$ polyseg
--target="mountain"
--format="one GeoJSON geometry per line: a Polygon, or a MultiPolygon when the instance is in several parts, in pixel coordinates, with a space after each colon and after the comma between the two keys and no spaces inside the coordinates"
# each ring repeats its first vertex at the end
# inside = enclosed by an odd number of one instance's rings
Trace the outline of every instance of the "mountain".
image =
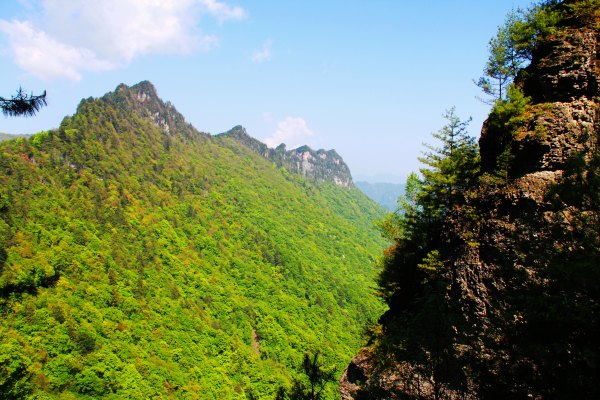
{"type": "Polygon", "coordinates": [[[27,134],[20,135],[10,134],[0,133],[0,142],[6,140],[14,139],[20,137],[28,137],[32,135],[25,135],[27,134]]]}
{"type": "Polygon", "coordinates": [[[600,275],[600,171],[599,68],[600,8],[597,1],[546,2],[518,27],[526,27],[533,21],[535,29],[546,29],[533,37],[530,65],[518,73],[506,99],[497,101],[485,123],[480,138],[481,173],[446,210],[441,220],[418,220],[418,209],[400,222],[409,227],[384,254],[379,284],[390,307],[372,328],[369,343],[354,357],[342,377],[340,389],[343,399],[390,398],[423,399],[599,399],[600,275]]]}
{"type": "MultiPolygon", "coordinates": [[[[282,162],[263,156],[233,133],[213,137],[190,126],[172,104],[160,100],[152,83],[142,82],[133,86],[121,85],[103,97],[83,99],[74,115],[65,118],[58,129],[0,143],[0,392],[3,398],[176,398],[221,399],[272,398],[280,386],[289,387],[306,352],[319,354],[328,367],[341,373],[344,365],[360,345],[363,325],[383,311],[383,305],[371,294],[376,271],[373,261],[384,245],[372,222],[384,216],[384,210],[352,186],[341,158],[333,152],[302,150],[308,164],[288,169],[296,155],[279,152],[282,162]],[[317,165],[330,165],[316,175],[317,165]]],[[[335,398],[336,387],[330,386],[325,396],[335,398]]]]}
{"type": "Polygon", "coordinates": [[[267,145],[249,136],[244,128],[240,126],[236,126],[229,131],[218,135],[218,137],[229,137],[247,146],[254,151],[267,159],[272,161],[279,167],[285,168],[289,171],[303,176],[316,181],[332,182],[339,186],[346,187],[353,187],[352,177],[349,168],[335,150],[326,151],[322,149],[316,151],[305,145],[292,150],[287,151],[284,143],[274,149],[268,148],[267,145]]]}
{"type": "Polygon", "coordinates": [[[405,191],[405,184],[398,184],[379,182],[374,183],[363,181],[358,181],[354,184],[370,198],[381,205],[389,211],[395,211],[397,208],[397,200],[405,191]]]}

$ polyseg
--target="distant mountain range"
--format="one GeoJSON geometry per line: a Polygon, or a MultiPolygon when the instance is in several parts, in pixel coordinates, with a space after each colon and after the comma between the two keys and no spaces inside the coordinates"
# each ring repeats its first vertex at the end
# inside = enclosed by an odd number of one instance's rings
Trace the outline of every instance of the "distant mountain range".
{"type": "Polygon", "coordinates": [[[354,184],[369,197],[380,204],[389,211],[395,211],[397,207],[397,201],[398,197],[404,194],[405,188],[405,184],[399,184],[379,182],[374,183],[363,181],[358,181],[354,184]]]}
{"type": "Polygon", "coordinates": [[[20,137],[28,137],[32,135],[24,134],[12,134],[0,133],[0,142],[7,140],[14,139],[20,137]]]}

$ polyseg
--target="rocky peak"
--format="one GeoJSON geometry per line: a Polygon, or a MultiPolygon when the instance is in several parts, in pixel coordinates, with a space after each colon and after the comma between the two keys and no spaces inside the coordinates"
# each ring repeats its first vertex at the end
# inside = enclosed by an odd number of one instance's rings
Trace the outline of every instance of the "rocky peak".
{"type": "Polygon", "coordinates": [[[335,150],[328,150],[320,149],[316,151],[305,145],[295,149],[285,152],[288,169],[297,173],[320,180],[332,182],[339,186],[348,187],[354,186],[350,171],[348,167],[343,160],[335,150]]]}
{"type": "Polygon", "coordinates": [[[334,150],[323,150],[325,149],[314,150],[305,145],[291,150],[286,150],[285,144],[281,144],[274,149],[270,148],[262,142],[249,136],[246,131],[242,126],[236,126],[230,130],[217,136],[231,138],[243,144],[262,156],[274,162],[277,166],[286,168],[290,172],[299,174],[316,181],[332,182],[339,186],[346,187],[353,187],[352,177],[349,168],[340,155],[334,150]]]}
{"type": "Polygon", "coordinates": [[[102,97],[103,100],[110,102],[120,107],[124,107],[130,109],[143,117],[148,118],[158,127],[162,129],[166,134],[171,135],[178,131],[182,132],[190,130],[190,126],[186,123],[184,118],[175,108],[170,102],[165,102],[160,99],[154,86],[150,81],[143,81],[130,87],[124,84],[118,85],[114,92],[109,93],[102,97]]]}

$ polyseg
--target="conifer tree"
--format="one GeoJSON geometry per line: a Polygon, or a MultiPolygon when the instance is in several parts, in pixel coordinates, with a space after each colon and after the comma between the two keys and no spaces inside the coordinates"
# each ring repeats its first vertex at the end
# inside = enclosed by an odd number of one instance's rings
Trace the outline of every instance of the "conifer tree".
{"type": "Polygon", "coordinates": [[[523,62],[523,58],[516,47],[513,30],[517,20],[517,16],[513,11],[508,15],[504,25],[498,27],[496,36],[491,39],[488,46],[489,54],[484,70],[484,76],[479,79],[476,83],[483,91],[486,94],[491,96],[496,100],[502,100],[506,95],[506,88],[513,80],[516,76],[523,62]]]}
{"type": "Polygon", "coordinates": [[[426,166],[419,170],[423,176],[422,189],[418,196],[418,202],[421,206],[425,217],[429,219],[438,219],[443,216],[448,209],[460,199],[461,193],[477,174],[479,166],[479,157],[477,144],[474,138],[468,135],[467,127],[472,118],[462,122],[456,114],[454,106],[443,115],[448,123],[437,132],[432,135],[441,142],[441,146],[424,145],[430,150],[418,159],[426,166]]]}

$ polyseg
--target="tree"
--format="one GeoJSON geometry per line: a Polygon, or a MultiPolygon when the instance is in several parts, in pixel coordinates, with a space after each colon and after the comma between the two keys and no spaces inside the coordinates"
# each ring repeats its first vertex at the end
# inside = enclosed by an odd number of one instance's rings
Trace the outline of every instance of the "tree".
{"type": "Polygon", "coordinates": [[[307,352],[304,356],[301,367],[306,379],[294,379],[289,395],[283,386],[278,389],[275,399],[280,400],[288,399],[293,400],[318,400],[322,399],[323,391],[327,383],[335,380],[335,375],[334,371],[325,369],[319,358],[319,352],[316,352],[312,357],[307,352]]]}
{"type": "Polygon", "coordinates": [[[428,144],[424,145],[431,151],[424,153],[424,156],[419,158],[420,162],[427,166],[420,169],[423,178],[421,191],[418,195],[418,204],[422,207],[422,211],[427,219],[441,219],[447,210],[460,199],[461,193],[476,176],[479,169],[479,160],[478,147],[474,138],[469,136],[467,132],[467,127],[472,118],[462,122],[456,114],[454,106],[445,112],[444,117],[448,122],[443,128],[432,135],[441,142],[441,147],[435,147],[428,144]]]}
{"type": "Polygon", "coordinates": [[[491,96],[496,100],[502,100],[506,94],[506,88],[515,78],[523,63],[523,58],[516,46],[513,35],[514,27],[518,20],[517,14],[511,11],[508,15],[503,26],[499,26],[495,37],[491,39],[488,46],[489,52],[489,56],[484,69],[484,76],[480,78],[476,84],[482,89],[484,93],[491,96]]]}
{"type": "MultiPolygon", "coordinates": [[[[483,102],[490,103],[504,100],[507,94],[507,88],[514,80],[522,68],[530,61],[538,39],[555,33],[559,29],[564,13],[561,0],[546,0],[527,9],[519,9],[508,14],[503,25],[499,26],[495,37],[491,39],[488,46],[489,54],[484,70],[484,75],[475,82],[483,91],[487,95],[491,96],[493,100],[483,102]]],[[[588,7],[585,11],[590,12],[588,7]]],[[[589,0],[593,2],[597,0],[589,0]]]]}
{"type": "Polygon", "coordinates": [[[19,116],[26,116],[26,117],[35,115],[42,107],[47,105],[46,98],[46,90],[40,95],[27,94],[20,86],[15,96],[12,96],[11,99],[6,99],[0,96],[0,108],[2,109],[2,113],[6,116],[12,117],[19,116]]]}

